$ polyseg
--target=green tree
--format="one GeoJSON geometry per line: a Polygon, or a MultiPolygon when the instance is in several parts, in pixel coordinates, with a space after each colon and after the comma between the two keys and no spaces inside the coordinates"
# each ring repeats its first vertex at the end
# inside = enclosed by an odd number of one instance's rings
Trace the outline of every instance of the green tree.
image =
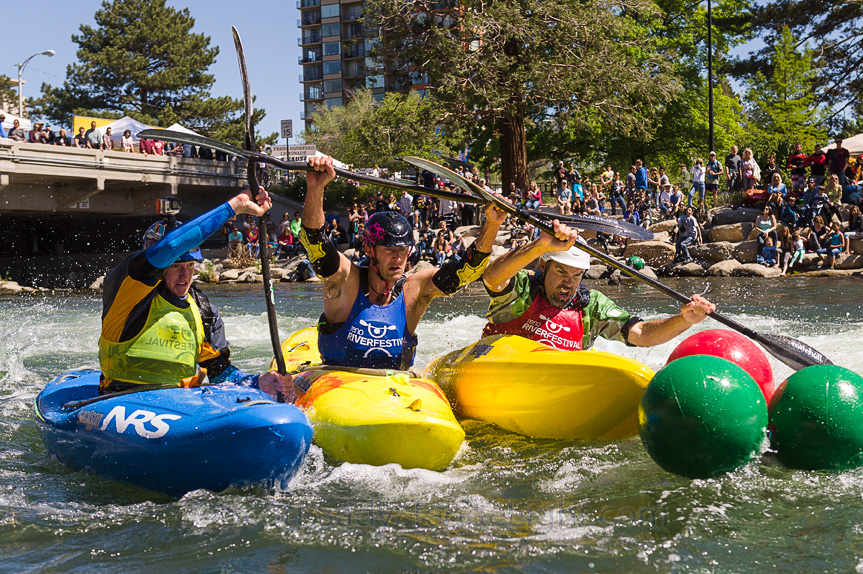
{"type": "Polygon", "coordinates": [[[816,104],[816,95],[810,88],[818,74],[813,65],[813,54],[805,44],[799,47],[789,28],[784,26],[776,39],[767,69],[769,77],[758,71],[748,81],[748,88],[745,100],[751,121],[747,123],[748,131],[760,139],[782,141],[799,141],[808,151],[827,137],[823,114],[816,104]]]}
{"type": "Polygon", "coordinates": [[[17,85],[8,76],[0,75],[0,103],[4,102],[8,105],[14,105],[17,109],[17,90],[12,87],[17,85]]]}
{"type": "Polygon", "coordinates": [[[841,131],[848,122],[854,122],[863,107],[863,68],[860,64],[860,55],[863,50],[863,2],[843,0],[772,0],[753,6],[745,16],[750,22],[751,31],[764,40],[764,47],[735,63],[732,71],[738,78],[751,78],[758,71],[770,78],[777,63],[770,55],[774,52],[774,46],[782,37],[782,29],[788,27],[797,49],[809,44],[813,45],[813,65],[820,72],[808,80],[808,88],[814,93],[814,105],[825,111],[825,120],[832,132],[841,131]]]}
{"type": "Polygon", "coordinates": [[[534,121],[544,129],[549,122],[558,129],[586,129],[598,126],[631,137],[639,137],[648,130],[657,112],[680,87],[670,73],[671,59],[657,51],[651,38],[642,34],[639,20],[658,16],[654,3],[644,0],[509,0],[491,3],[480,0],[415,0],[406,5],[402,0],[367,0],[364,11],[365,26],[378,32],[374,53],[392,79],[407,73],[417,78],[427,74],[432,97],[443,104],[442,124],[471,126],[475,149],[487,146],[484,157],[499,157],[503,184],[514,182],[524,190],[528,182],[527,129],[534,121]]]}
{"type": "MultiPolygon", "coordinates": [[[[67,67],[67,76],[62,87],[42,86],[43,96],[35,102],[37,114],[68,125],[71,115],[90,115],[108,117],[128,115],[145,123],[165,126],[177,121],[190,128],[233,143],[242,141],[241,101],[228,97],[212,97],[210,91],[215,78],[206,72],[219,53],[218,47],[210,47],[210,37],[192,32],[195,22],[188,9],[179,10],[166,6],[165,0],[104,0],[95,16],[96,28],[84,24],[72,39],[79,47],[77,52],[78,62],[67,67]]],[[[264,112],[257,109],[254,114],[256,123],[263,118],[264,112]]],[[[260,143],[273,143],[277,134],[273,134],[260,143]]]]}
{"type": "Polygon", "coordinates": [[[437,123],[442,112],[433,100],[421,98],[417,92],[402,94],[391,93],[386,95],[382,102],[376,102],[371,92],[367,90],[360,90],[343,106],[319,109],[312,118],[313,127],[302,134],[306,143],[317,145],[319,150],[343,162],[361,167],[371,167],[375,165],[395,170],[404,165],[395,158],[405,155],[430,155],[441,154],[449,156],[462,138],[455,133],[442,133],[437,123]]]}

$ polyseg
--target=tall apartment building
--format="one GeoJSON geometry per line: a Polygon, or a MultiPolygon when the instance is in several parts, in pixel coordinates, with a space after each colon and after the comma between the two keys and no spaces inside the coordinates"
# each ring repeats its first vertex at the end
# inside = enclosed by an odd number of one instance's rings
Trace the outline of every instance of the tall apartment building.
{"type": "Polygon", "coordinates": [[[423,75],[413,73],[407,68],[384,75],[368,55],[373,40],[365,37],[361,22],[363,0],[297,0],[297,6],[302,13],[298,23],[300,34],[298,42],[303,49],[299,61],[304,70],[299,79],[303,87],[300,97],[305,106],[300,118],[305,121],[308,130],[311,116],[321,106],[339,106],[346,102],[352,92],[360,88],[366,88],[372,91],[376,99],[381,100],[387,92],[404,92],[411,89],[425,90],[428,86],[423,75]]]}

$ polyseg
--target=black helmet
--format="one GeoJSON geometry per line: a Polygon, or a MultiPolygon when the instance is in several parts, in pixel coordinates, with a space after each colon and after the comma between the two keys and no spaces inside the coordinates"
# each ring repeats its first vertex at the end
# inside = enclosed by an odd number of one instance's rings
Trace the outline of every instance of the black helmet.
{"type": "Polygon", "coordinates": [[[405,217],[396,212],[387,211],[385,212],[377,212],[370,217],[363,233],[363,241],[366,245],[373,246],[379,245],[384,246],[414,246],[413,228],[405,217]]]}

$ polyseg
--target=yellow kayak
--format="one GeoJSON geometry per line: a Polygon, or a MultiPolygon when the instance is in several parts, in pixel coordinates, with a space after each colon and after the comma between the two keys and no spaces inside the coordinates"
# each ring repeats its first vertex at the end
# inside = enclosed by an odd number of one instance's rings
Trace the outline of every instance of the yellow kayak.
{"type": "Polygon", "coordinates": [[[613,440],[633,436],[637,433],[637,412],[644,390],[655,373],[648,367],[632,359],[600,351],[561,351],[531,340],[513,335],[498,335],[485,338],[474,344],[436,359],[426,369],[425,376],[436,381],[453,403],[458,416],[491,422],[515,433],[540,438],[613,440]]]}
{"type": "Polygon", "coordinates": [[[466,435],[452,413],[448,400],[436,383],[409,372],[378,369],[356,369],[322,366],[317,346],[317,333],[314,327],[293,333],[282,345],[288,372],[294,372],[295,385],[307,390],[297,401],[297,405],[307,414],[314,428],[314,442],[321,447],[327,456],[341,461],[374,465],[396,463],[406,468],[444,469],[452,462],[466,435]]]}

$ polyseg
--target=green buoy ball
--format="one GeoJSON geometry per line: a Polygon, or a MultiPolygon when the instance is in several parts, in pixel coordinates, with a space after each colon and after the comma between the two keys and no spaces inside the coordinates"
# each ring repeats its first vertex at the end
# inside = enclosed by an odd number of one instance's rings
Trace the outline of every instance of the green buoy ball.
{"type": "Polygon", "coordinates": [[[792,375],[780,385],[770,403],[771,440],[780,462],[791,468],[814,470],[845,470],[863,465],[863,377],[847,369],[832,365],[818,365],[806,368],[792,375]]]}
{"type": "Polygon", "coordinates": [[[744,369],[726,359],[705,355],[691,355],[673,361],[657,372],[645,391],[639,410],[639,434],[646,449],[655,462],[667,471],[690,478],[711,478],[736,469],[745,464],[759,451],[764,439],[768,420],[767,405],[758,384],[744,369]]]}

